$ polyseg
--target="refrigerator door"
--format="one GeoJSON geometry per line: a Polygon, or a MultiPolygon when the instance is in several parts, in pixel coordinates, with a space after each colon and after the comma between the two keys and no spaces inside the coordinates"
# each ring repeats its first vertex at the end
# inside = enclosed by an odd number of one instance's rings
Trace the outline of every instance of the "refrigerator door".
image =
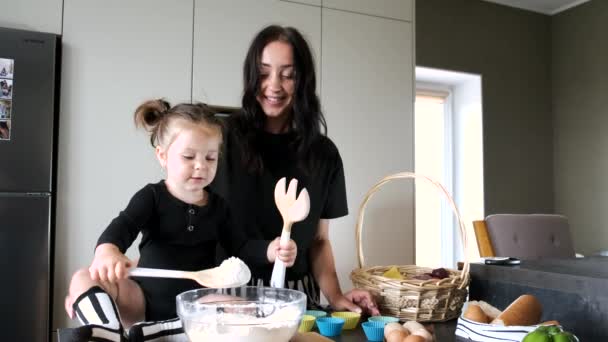
{"type": "Polygon", "coordinates": [[[0,281],[0,302],[3,308],[0,312],[0,329],[2,336],[1,341],[29,341],[36,342],[49,341],[50,313],[49,307],[50,295],[50,237],[51,197],[47,195],[33,196],[4,195],[0,194],[0,258],[2,262],[2,281],[0,281]]]}
{"type": "Polygon", "coordinates": [[[58,106],[58,71],[59,39],[57,35],[0,28],[0,59],[13,60],[14,70],[11,76],[12,88],[11,98],[2,100],[12,102],[10,118],[10,140],[0,140],[0,192],[52,192],[54,150],[55,118],[58,106]]]}

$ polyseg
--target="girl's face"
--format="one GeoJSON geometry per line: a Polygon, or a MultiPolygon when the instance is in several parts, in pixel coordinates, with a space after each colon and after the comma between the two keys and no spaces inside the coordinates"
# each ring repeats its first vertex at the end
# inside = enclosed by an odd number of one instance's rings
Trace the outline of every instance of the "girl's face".
{"type": "Polygon", "coordinates": [[[282,127],[291,111],[295,86],[295,72],[293,64],[293,52],[291,46],[287,43],[280,41],[275,41],[268,44],[262,52],[260,70],[260,88],[256,98],[267,117],[267,125],[282,127]]]}
{"type": "Polygon", "coordinates": [[[203,188],[212,182],[216,173],[221,140],[221,136],[216,132],[206,127],[189,123],[179,132],[174,140],[166,150],[159,146],[156,151],[160,163],[166,170],[167,176],[165,181],[172,194],[185,201],[191,203],[202,200],[203,188]]]}

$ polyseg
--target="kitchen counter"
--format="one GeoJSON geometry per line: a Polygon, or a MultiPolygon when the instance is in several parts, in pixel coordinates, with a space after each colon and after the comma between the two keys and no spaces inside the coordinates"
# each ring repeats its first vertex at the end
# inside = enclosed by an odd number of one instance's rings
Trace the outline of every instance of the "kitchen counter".
{"type": "MultiPolygon", "coordinates": [[[[440,323],[436,323],[432,324],[432,328],[434,331],[436,342],[457,342],[466,341],[455,337],[456,320],[451,320],[451,321],[440,323]]],[[[352,342],[367,341],[363,330],[359,325],[356,329],[343,331],[342,335],[335,337],[330,337],[331,340],[337,342],[352,342]]],[[[62,340],[62,336],[65,336],[69,329],[58,329],[57,335],[58,337],[57,342],[65,342],[68,340],[64,337],[62,340]]]]}
{"type": "Polygon", "coordinates": [[[519,266],[500,266],[480,264],[471,264],[471,281],[469,293],[471,300],[483,300],[502,310],[522,294],[531,294],[537,297],[543,306],[543,314],[541,320],[558,320],[565,329],[577,335],[581,341],[608,341],[608,291],[608,257],[587,257],[583,258],[561,259],[523,260],[519,266]]]}

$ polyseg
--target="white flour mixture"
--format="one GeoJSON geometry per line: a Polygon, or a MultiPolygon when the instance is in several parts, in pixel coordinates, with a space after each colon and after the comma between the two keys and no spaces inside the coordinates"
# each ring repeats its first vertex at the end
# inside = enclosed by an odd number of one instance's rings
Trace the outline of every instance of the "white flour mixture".
{"type": "MultiPolygon", "coordinates": [[[[301,313],[297,308],[291,307],[286,307],[277,310],[267,317],[257,317],[250,315],[235,313],[202,314],[195,317],[189,317],[184,322],[184,329],[191,342],[225,341],[236,342],[288,342],[295,333],[298,327],[301,313]]],[[[251,308],[255,310],[255,304],[251,304],[251,308]]]]}
{"type": "Polygon", "coordinates": [[[216,287],[224,287],[221,285],[244,284],[249,281],[251,274],[249,269],[245,263],[238,258],[232,257],[224,260],[216,270],[215,275],[214,281],[218,286],[216,287]]]}

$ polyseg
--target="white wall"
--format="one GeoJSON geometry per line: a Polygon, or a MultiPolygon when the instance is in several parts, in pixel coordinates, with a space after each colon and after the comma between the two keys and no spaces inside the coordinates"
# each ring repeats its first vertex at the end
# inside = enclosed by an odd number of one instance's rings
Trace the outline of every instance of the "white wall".
{"type": "MultiPolygon", "coordinates": [[[[319,0],[286,1],[263,0],[254,4],[248,0],[213,1],[199,0],[170,2],[159,0],[104,1],[82,0],[19,0],[0,7],[13,9],[19,16],[7,15],[4,9],[0,14],[0,26],[63,33],[63,48],[55,269],[54,328],[77,324],[68,321],[63,310],[63,302],[70,276],[75,270],[90,264],[96,239],[109,222],[126,204],[134,192],[146,183],[157,181],[162,175],[145,134],[135,130],[132,117],[135,107],[145,99],[163,96],[173,102],[195,99],[222,105],[238,105],[241,88],[241,70],[246,48],[256,31],[264,25],[273,22],[295,26],[304,32],[315,52],[323,108],[329,122],[329,134],[342,153],[345,165],[350,215],[331,224],[331,234],[339,276],[345,289],[352,288],[348,276],[355,264],[354,223],[361,198],[376,180],[385,174],[412,169],[412,94],[414,56],[413,27],[413,1],[384,0],[383,6],[373,6],[374,10],[406,8],[403,17],[409,20],[383,18],[360,7],[363,2],[341,4],[344,10],[321,9],[319,0]],[[39,13],[45,20],[34,19],[39,13]]],[[[366,223],[372,233],[365,245],[371,263],[407,263],[413,261],[408,236],[411,232],[411,186],[405,184],[387,190],[374,199],[366,223]],[[383,241],[388,238],[393,246],[387,249],[383,241]]]]}
{"type": "MultiPolygon", "coordinates": [[[[480,75],[465,75],[465,80],[453,86],[454,142],[455,149],[454,154],[455,165],[454,172],[454,196],[467,230],[467,246],[466,251],[456,247],[456,260],[464,260],[463,255],[470,261],[479,260],[479,253],[472,224],[473,220],[480,220],[484,218],[483,157],[483,133],[481,79],[480,75]]],[[[459,236],[456,231],[455,236],[459,236]]]]}

